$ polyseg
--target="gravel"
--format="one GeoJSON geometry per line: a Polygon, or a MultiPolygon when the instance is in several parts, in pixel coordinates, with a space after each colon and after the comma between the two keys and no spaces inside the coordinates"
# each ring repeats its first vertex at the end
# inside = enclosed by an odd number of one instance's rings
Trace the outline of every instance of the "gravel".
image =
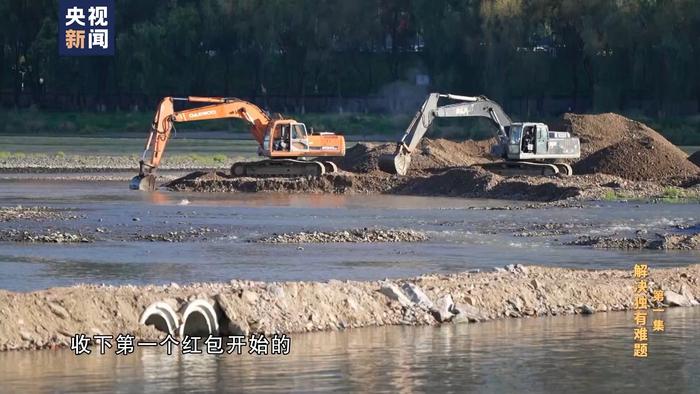
{"type": "Polygon", "coordinates": [[[413,230],[397,230],[391,229],[387,230],[363,228],[365,229],[355,229],[327,232],[322,232],[318,231],[291,233],[275,234],[255,240],[252,242],[277,244],[304,243],[368,243],[391,242],[420,242],[428,240],[429,237],[424,233],[413,230]]]}

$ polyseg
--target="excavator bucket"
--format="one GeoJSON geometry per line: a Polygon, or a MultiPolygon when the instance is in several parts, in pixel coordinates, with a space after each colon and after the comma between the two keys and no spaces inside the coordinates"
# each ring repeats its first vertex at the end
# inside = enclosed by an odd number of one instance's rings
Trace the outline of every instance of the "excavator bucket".
{"type": "Polygon", "coordinates": [[[131,190],[152,191],[156,189],[156,177],[153,175],[138,175],[133,177],[131,181],[129,186],[131,190]]]}
{"type": "Polygon", "coordinates": [[[406,175],[411,162],[411,158],[410,154],[402,152],[391,154],[384,154],[379,157],[379,168],[383,171],[388,173],[402,175],[406,175]]]}

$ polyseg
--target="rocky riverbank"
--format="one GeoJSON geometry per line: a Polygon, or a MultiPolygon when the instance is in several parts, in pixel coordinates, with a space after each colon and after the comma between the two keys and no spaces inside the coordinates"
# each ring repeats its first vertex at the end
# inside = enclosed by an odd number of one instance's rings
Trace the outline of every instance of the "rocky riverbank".
{"type": "Polygon", "coordinates": [[[668,180],[677,186],[666,185],[656,182],[626,180],[617,176],[602,174],[589,175],[544,177],[506,177],[495,174],[478,167],[451,168],[435,174],[422,173],[408,176],[390,175],[382,172],[362,173],[341,172],[313,178],[235,178],[223,172],[195,172],[164,184],[165,188],[176,191],[213,192],[276,192],[299,193],[368,194],[384,194],[499,199],[547,202],[570,201],[650,199],[700,199],[700,178],[691,177],[668,180]]]}
{"type": "Polygon", "coordinates": [[[428,240],[428,236],[421,232],[413,230],[377,229],[373,229],[363,228],[338,231],[325,232],[319,231],[275,234],[255,240],[251,242],[280,244],[301,243],[367,243],[390,242],[419,242],[428,240]]]}
{"type": "Polygon", "coordinates": [[[700,232],[693,234],[659,234],[649,237],[639,236],[632,238],[628,237],[608,236],[582,236],[573,241],[565,244],[576,246],[591,246],[595,248],[612,249],[639,249],[662,250],[700,250],[700,232]]]}
{"type": "MultiPolygon", "coordinates": [[[[256,333],[292,333],[390,325],[431,325],[487,321],[492,319],[593,313],[631,309],[635,283],[630,271],[612,270],[591,271],[512,265],[490,272],[467,272],[449,275],[424,275],[416,278],[361,282],[332,280],[327,282],[257,282],[236,280],[226,283],[203,283],[187,285],[108,286],[84,285],[25,293],[0,291],[0,350],[48,348],[68,345],[72,336],[79,333],[88,335],[130,333],[141,339],[153,339],[166,334],[139,325],[139,317],[153,302],[162,301],[179,311],[189,301],[199,299],[211,305],[216,312],[220,335],[256,333]]],[[[692,306],[698,303],[696,295],[700,294],[700,264],[685,267],[650,270],[648,298],[652,306],[652,289],[664,289],[664,304],[670,306],[692,306]]]]}
{"type": "MultiPolygon", "coordinates": [[[[91,172],[127,170],[138,173],[140,155],[74,155],[39,153],[31,154],[11,154],[6,157],[0,158],[0,173],[8,173],[17,172],[22,173],[91,172]]],[[[159,169],[166,170],[186,170],[216,168],[229,168],[235,161],[231,158],[220,157],[213,158],[194,155],[173,154],[168,156],[159,169]]]]}
{"type": "Polygon", "coordinates": [[[21,220],[28,221],[34,221],[53,220],[60,219],[64,220],[77,219],[77,215],[71,214],[69,211],[46,207],[29,207],[16,206],[12,207],[0,207],[0,222],[5,222],[21,220]]]}

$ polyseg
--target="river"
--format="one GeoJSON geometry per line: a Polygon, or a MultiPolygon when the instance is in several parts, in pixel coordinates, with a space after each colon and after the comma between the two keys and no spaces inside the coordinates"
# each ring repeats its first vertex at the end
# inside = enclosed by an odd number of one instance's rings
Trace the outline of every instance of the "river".
{"type": "Polygon", "coordinates": [[[517,392],[580,393],[600,392],[633,393],[673,393],[696,392],[700,384],[698,369],[700,362],[700,308],[682,308],[663,311],[666,328],[664,333],[650,333],[648,358],[633,358],[633,323],[631,313],[620,312],[527,319],[508,319],[476,324],[449,325],[438,327],[391,327],[355,329],[339,332],[292,335],[290,355],[252,355],[166,354],[164,349],[139,350],[130,356],[117,356],[112,353],[75,356],[70,350],[8,352],[0,353],[0,377],[3,392],[52,392],[65,393],[88,392],[251,392],[315,392],[324,391],[347,392],[475,392],[494,393],[517,392]]]}
{"type": "Polygon", "coordinates": [[[71,210],[79,219],[42,222],[0,223],[0,229],[61,230],[113,238],[86,244],[35,244],[0,242],[0,289],[24,291],[81,283],[134,284],[210,281],[227,281],[233,278],[270,281],[348,279],[363,280],[413,276],[429,272],[454,272],[520,263],[583,268],[630,268],[635,262],[644,261],[655,267],[700,263],[700,251],[682,252],[602,250],[562,245],[578,236],[616,233],[634,235],[634,231],[657,232],[678,231],[677,226],[696,226],[700,220],[698,204],[656,204],[611,202],[587,203],[578,208],[521,209],[527,204],[520,202],[470,199],[375,195],[305,195],[261,193],[208,194],[164,192],[142,193],[128,190],[124,182],[42,181],[17,179],[0,181],[0,206],[45,206],[71,210]],[[363,227],[413,229],[426,232],[430,237],[429,242],[417,243],[271,245],[249,242],[263,236],[281,232],[342,230],[363,227]],[[203,227],[217,230],[203,240],[176,242],[135,241],[128,239],[136,234],[157,234],[203,227]],[[562,234],[546,236],[522,236],[521,231],[552,224],[561,226],[562,234]],[[509,206],[514,210],[485,209],[509,206]]]}

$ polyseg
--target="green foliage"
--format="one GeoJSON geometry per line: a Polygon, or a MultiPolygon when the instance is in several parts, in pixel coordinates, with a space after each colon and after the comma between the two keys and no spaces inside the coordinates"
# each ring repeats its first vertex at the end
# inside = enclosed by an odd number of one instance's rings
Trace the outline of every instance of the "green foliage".
{"type": "MultiPolygon", "coordinates": [[[[305,115],[307,96],[340,97],[382,96],[386,88],[399,80],[413,85],[416,72],[430,75],[429,89],[467,94],[484,94],[505,104],[509,112],[526,117],[559,115],[564,109],[627,112],[639,110],[656,119],[666,119],[697,110],[700,89],[700,8],[695,0],[527,0],[246,0],[156,1],[120,0],[116,8],[117,49],[115,57],[59,57],[56,48],[56,1],[46,0],[20,1],[0,0],[0,14],[5,16],[0,27],[0,87],[4,102],[16,107],[32,105],[51,108],[93,110],[108,102],[110,110],[143,109],[164,95],[209,95],[255,97],[264,101],[281,96],[289,99],[276,102],[274,110],[305,115]],[[546,99],[565,99],[559,109],[544,110],[546,99]],[[61,102],[47,102],[46,97],[59,97],[61,102]]],[[[82,125],[69,118],[58,127],[86,133],[82,125]]],[[[691,129],[671,127],[681,140],[691,129]]],[[[140,119],[126,128],[145,124],[140,119]]],[[[352,119],[345,119],[352,129],[352,119]]]]}
{"type": "Polygon", "coordinates": [[[683,189],[675,187],[669,186],[664,189],[663,196],[664,199],[673,200],[677,200],[685,197],[685,193],[683,189]]]}
{"type": "Polygon", "coordinates": [[[626,193],[625,192],[612,189],[608,189],[604,194],[602,199],[605,201],[624,201],[628,200],[633,196],[631,196],[626,193]]]}
{"type": "Polygon", "coordinates": [[[226,162],[227,158],[227,156],[223,154],[216,154],[212,156],[212,160],[215,162],[219,163],[223,163],[226,162]]]}

